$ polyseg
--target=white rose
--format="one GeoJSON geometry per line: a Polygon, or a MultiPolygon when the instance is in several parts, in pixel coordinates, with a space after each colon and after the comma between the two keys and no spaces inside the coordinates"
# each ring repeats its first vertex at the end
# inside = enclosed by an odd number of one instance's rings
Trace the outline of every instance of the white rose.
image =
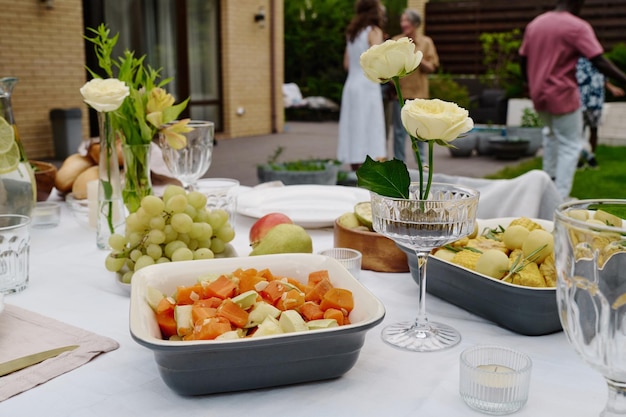
{"type": "Polygon", "coordinates": [[[397,40],[388,40],[381,44],[372,46],[360,56],[360,64],[367,78],[374,82],[379,83],[387,82],[394,77],[403,77],[413,72],[419,65],[424,54],[420,51],[415,51],[415,46],[409,38],[404,37],[397,40]]]}
{"type": "Polygon", "coordinates": [[[99,112],[111,112],[117,110],[122,104],[124,100],[129,94],[129,88],[125,83],[115,78],[103,79],[95,78],[86,83],[80,90],[85,102],[94,109],[99,112]]]}
{"type": "Polygon", "coordinates": [[[410,135],[422,140],[441,140],[446,142],[450,142],[456,139],[462,134],[470,131],[474,126],[473,120],[469,116],[467,110],[459,106],[455,103],[443,101],[438,99],[416,99],[414,100],[407,100],[401,111],[401,117],[403,125],[410,135]]]}

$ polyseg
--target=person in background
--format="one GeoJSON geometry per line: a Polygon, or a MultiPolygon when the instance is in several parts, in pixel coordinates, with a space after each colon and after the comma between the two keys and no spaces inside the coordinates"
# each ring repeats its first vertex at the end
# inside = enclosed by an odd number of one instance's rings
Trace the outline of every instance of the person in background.
{"type": "MultiPolygon", "coordinates": [[[[439,65],[439,58],[434,43],[430,37],[423,35],[418,32],[422,22],[420,14],[416,11],[412,9],[406,9],[401,16],[400,23],[402,34],[394,37],[394,40],[405,37],[412,39],[415,45],[415,49],[423,52],[423,58],[417,69],[411,74],[400,79],[401,91],[405,100],[418,98],[423,99],[429,98],[429,94],[428,75],[436,71],[439,65]]],[[[400,105],[397,96],[393,102],[392,116],[394,139],[393,146],[394,158],[401,160],[405,160],[405,144],[408,135],[402,124],[400,105]]],[[[424,154],[425,147],[423,142],[419,142],[420,155],[424,154]]]]}
{"type": "Polygon", "coordinates": [[[367,50],[370,46],[382,43],[383,39],[383,32],[381,28],[383,21],[383,14],[381,5],[379,0],[358,0],[355,5],[356,13],[346,30],[347,45],[344,56],[344,68],[349,72],[343,89],[339,123],[338,160],[351,165],[352,170],[357,170],[365,160],[368,155],[374,159],[384,159],[386,155],[385,132],[383,102],[380,85],[367,79],[360,65],[360,55],[367,50]]]}
{"type": "Polygon", "coordinates": [[[597,168],[597,163],[595,153],[598,140],[598,126],[600,122],[602,114],[602,109],[605,99],[605,87],[614,97],[621,97],[625,94],[624,90],[605,79],[604,75],[598,71],[590,61],[584,57],[580,57],[577,63],[576,70],[576,76],[581,98],[581,102],[583,115],[583,130],[589,127],[589,143],[591,150],[589,153],[584,147],[578,165],[579,168],[583,168],[585,164],[592,168],[597,168]]]}
{"type": "Polygon", "coordinates": [[[543,153],[543,169],[555,180],[555,184],[562,198],[568,198],[572,188],[573,180],[582,146],[582,116],[580,95],[575,74],[576,64],[580,56],[589,59],[600,72],[626,85],[626,75],[620,71],[609,61],[603,57],[603,50],[590,24],[578,17],[585,0],[558,0],[555,10],[544,13],[535,18],[526,28],[520,50],[522,75],[528,84],[531,99],[536,110],[548,129],[544,134],[543,153]]]}

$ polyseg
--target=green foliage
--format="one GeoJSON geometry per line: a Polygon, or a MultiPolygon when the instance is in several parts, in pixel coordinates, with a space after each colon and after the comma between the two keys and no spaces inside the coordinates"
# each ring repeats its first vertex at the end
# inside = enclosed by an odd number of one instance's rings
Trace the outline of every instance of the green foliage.
{"type": "Polygon", "coordinates": [[[330,164],[339,165],[342,164],[338,161],[330,159],[303,159],[285,162],[277,162],[286,148],[282,146],[278,146],[275,150],[273,154],[268,157],[267,166],[276,171],[324,171],[330,164]]]}
{"type": "MultiPolygon", "coordinates": [[[[304,96],[323,96],[340,103],[342,90],[346,75],[343,66],[343,57],[346,45],[345,30],[354,13],[354,0],[290,0],[285,2],[284,19],[285,29],[284,33],[285,51],[285,82],[294,82],[298,84],[304,96]]],[[[383,2],[387,8],[390,23],[388,29],[391,34],[396,34],[399,30],[399,19],[401,12],[406,6],[406,0],[388,0],[383,2]]]]}
{"type": "MultiPolygon", "coordinates": [[[[624,172],[623,165],[626,158],[626,147],[616,147],[599,145],[596,150],[596,158],[600,164],[600,168],[596,170],[580,170],[576,172],[571,196],[581,199],[611,198],[620,199],[626,198],[626,190],[623,185],[623,180],[624,172]]],[[[535,158],[515,166],[507,167],[500,171],[492,175],[485,177],[492,179],[511,179],[523,174],[533,169],[542,169],[542,158],[535,158]]]]}
{"type": "MultiPolygon", "coordinates": [[[[615,45],[610,51],[606,53],[606,57],[618,67],[621,71],[626,72],[626,43],[621,42],[615,45]]],[[[610,94],[606,94],[605,101],[626,101],[625,97],[617,98],[610,94]]]]}
{"type": "Polygon", "coordinates": [[[438,73],[429,78],[429,93],[431,98],[437,98],[443,100],[457,103],[460,106],[469,109],[470,101],[469,93],[467,87],[461,85],[454,80],[451,75],[440,70],[438,73]]]}
{"type": "Polygon", "coordinates": [[[523,109],[521,121],[521,127],[534,128],[543,127],[543,123],[541,119],[535,111],[531,108],[528,107],[523,109]]]}
{"type": "Polygon", "coordinates": [[[395,198],[409,198],[410,176],[406,166],[404,162],[397,159],[389,160],[383,162],[375,161],[368,155],[363,165],[357,170],[358,186],[374,192],[380,195],[395,198]]]}
{"type": "Polygon", "coordinates": [[[506,90],[508,97],[521,97],[523,94],[523,78],[522,78],[518,52],[521,45],[522,39],[521,30],[516,29],[506,32],[486,32],[481,34],[479,38],[481,43],[484,56],[483,63],[487,67],[487,71],[484,77],[484,81],[492,85],[493,88],[498,87],[506,90]]]}

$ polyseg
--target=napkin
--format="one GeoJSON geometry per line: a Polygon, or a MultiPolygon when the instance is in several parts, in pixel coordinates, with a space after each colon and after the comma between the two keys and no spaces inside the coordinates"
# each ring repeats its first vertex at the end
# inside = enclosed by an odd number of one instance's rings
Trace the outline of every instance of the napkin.
{"type": "Polygon", "coordinates": [[[116,341],[58,321],[12,305],[5,305],[5,309],[0,316],[0,363],[28,355],[56,348],[72,345],[80,345],[75,350],[63,353],[58,356],[0,378],[0,402],[81,366],[100,354],[117,349],[119,345],[116,341]]]}

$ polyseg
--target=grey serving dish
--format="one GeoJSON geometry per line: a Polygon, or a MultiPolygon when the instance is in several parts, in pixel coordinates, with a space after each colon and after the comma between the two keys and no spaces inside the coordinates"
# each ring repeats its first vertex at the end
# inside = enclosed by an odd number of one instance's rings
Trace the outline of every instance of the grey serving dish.
{"type": "Polygon", "coordinates": [[[385,313],[382,303],[335,260],[320,255],[302,254],[287,254],[237,258],[218,259],[164,264],[145,267],[133,276],[130,307],[130,332],[135,341],[153,351],[161,377],[171,389],[182,395],[198,395],[269,387],[335,378],[349,371],[356,364],[367,331],[381,322],[385,313]],[[191,341],[181,342],[162,340],[154,314],[145,300],[146,290],[149,286],[157,288],[166,294],[173,294],[177,285],[193,284],[198,276],[209,273],[230,273],[238,268],[268,268],[275,274],[306,281],[309,273],[317,270],[328,269],[334,286],[352,290],[355,300],[355,307],[350,316],[352,324],[335,328],[298,333],[292,333],[253,339],[214,341],[191,341]]]}
{"type": "MultiPolygon", "coordinates": [[[[428,262],[428,276],[426,288],[428,292],[448,302],[515,332],[523,335],[536,336],[557,332],[562,330],[558,312],[555,288],[533,288],[520,286],[503,282],[431,256],[428,262]]],[[[487,227],[491,228],[501,225],[506,228],[513,218],[500,218],[502,219],[478,220],[480,231],[487,227]]],[[[417,281],[417,257],[405,248],[408,256],[409,265],[413,278],[417,281]]],[[[552,231],[552,222],[534,219],[548,231],[552,231]]]]}

